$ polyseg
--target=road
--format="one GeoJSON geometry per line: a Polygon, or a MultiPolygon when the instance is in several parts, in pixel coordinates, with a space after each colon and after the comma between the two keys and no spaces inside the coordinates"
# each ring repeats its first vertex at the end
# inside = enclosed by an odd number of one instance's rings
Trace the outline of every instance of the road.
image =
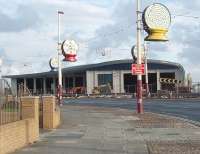
{"type": "MultiPolygon", "coordinates": [[[[145,99],[144,104],[145,111],[152,112],[169,115],[178,117],[195,121],[200,122],[200,100],[146,100],[145,99]]],[[[83,98],[79,99],[66,99],[64,100],[64,104],[90,105],[96,106],[107,107],[114,107],[127,109],[134,110],[136,109],[136,100],[134,99],[123,99],[103,98],[95,98],[97,99],[91,98],[83,98]]]]}

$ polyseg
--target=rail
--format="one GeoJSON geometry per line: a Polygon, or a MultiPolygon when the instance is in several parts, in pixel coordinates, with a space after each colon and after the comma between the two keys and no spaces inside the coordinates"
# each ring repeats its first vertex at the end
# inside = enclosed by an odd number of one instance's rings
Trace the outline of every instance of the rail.
{"type": "Polygon", "coordinates": [[[0,79],[0,125],[1,125],[13,122],[20,120],[21,120],[21,104],[20,100],[16,97],[12,95],[12,91],[10,86],[6,80],[2,79],[0,79]]]}

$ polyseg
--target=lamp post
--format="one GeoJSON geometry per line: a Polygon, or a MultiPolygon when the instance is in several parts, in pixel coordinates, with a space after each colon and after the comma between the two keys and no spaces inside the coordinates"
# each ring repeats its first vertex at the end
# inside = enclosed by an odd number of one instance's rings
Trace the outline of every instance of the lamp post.
{"type": "Polygon", "coordinates": [[[2,79],[2,66],[3,62],[2,58],[0,58],[0,79],[2,79]]]}
{"type": "MultiPolygon", "coordinates": [[[[137,17],[137,64],[140,65],[141,65],[142,62],[141,57],[141,37],[142,27],[142,23],[141,8],[140,9],[141,5],[141,0],[137,0],[137,7],[136,11],[137,17]]],[[[137,77],[137,113],[142,114],[144,112],[143,108],[142,91],[142,74],[138,74],[137,77]]]]}
{"type": "Polygon", "coordinates": [[[63,16],[64,12],[60,11],[58,11],[58,48],[57,46],[58,54],[58,90],[57,88],[58,92],[57,90],[59,104],[62,105],[61,101],[62,97],[62,68],[61,57],[62,53],[61,48],[60,31],[60,19],[62,14],[63,16]]]}
{"type": "MultiPolygon", "coordinates": [[[[136,10],[137,20],[137,65],[132,65],[132,70],[133,74],[137,74],[137,112],[140,114],[144,112],[143,106],[142,91],[142,82],[143,66],[145,65],[141,65],[142,63],[142,52],[141,42],[142,22],[144,30],[148,33],[148,35],[145,39],[145,41],[152,41],[156,42],[163,41],[168,41],[167,37],[167,33],[170,25],[171,23],[171,15],[168,8],[162,4],[158,3],[155,3],[149,6],[142,12],[141,9],[141,1],[143,0],[137,0],[137,6],[136,10]],[[137,70],[138,72],[135,71],[137,70]]],[[[147,60],[145,57],[146,69],[146,84],[148,84],[147,60]]],[[[147,85],[147,87],[147,93],[149,90],[147,85]]]]}
{"type": "Polygon", "coordinates": [[[145,69],[145,75],[146,89],[146,97],[149,97],[150,93],[149,92],[149,87],[148,74],[148,62],[147,57],[148,47],[145,41],[144,43],[144,55],[145,69]]]}

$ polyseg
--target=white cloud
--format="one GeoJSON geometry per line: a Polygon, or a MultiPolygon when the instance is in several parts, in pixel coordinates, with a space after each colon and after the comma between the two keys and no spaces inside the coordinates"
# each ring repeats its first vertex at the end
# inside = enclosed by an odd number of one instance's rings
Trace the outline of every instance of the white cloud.
{"type": "MultiPolygon", "coordinates": [[[[48,61],[51,57],[56,55],[57,25],[57,10],[62,10],[66,13],[62,18],[62,39],[75,39],[80,45],[80,49],[78,53],[78,57],[79,61],[75,64],[94,63],[98,61],[102,61],[127,58],[132,58],[129,50],[135,43],[135,33],[136,29],[135,18],[135,9],[136,5],[134,0],[109,0],[111,1],[104,0],[100,1],[86,0],[32,0],[26,1],[22,0],[18,0],[8,3],[7,0],[0,0],[0,19],[5,24],[0,25],[0,52],[4,51],[4,57],[7,59],[14,59],[13,63],[9,62],[8,64],[9,68],[12,68],[12,74],[30,71],[34,72],[39,71],[48,70],[48,61]],[[113,50],[103,57],[101,52],[97,52],[99,48],[110,48],[113,50]],[[24,67],[24,63],[28,63],[30,65],[24,67]]],[[[186,68],[186,71],[190,71],[196,80],[199,80],[200,72],[196,68],[199,64],[200,66],[198,58],[200,55],[199,49],[200,19],[190,18],[178,16],[174,17],[175,15],[200,16],[200,1],[196,0],[189,2],[186,0],[177,0],[173,1],[161,0],[159,2],[163,3],[168,6],[172,14],[172,25],[169,34],[170,42],[166,43],[151,43],[150,48],[150,58],[154,58],[179,62],[186,68]]],[[[154,1],[143,0],[143,8],[154,1]]]]}

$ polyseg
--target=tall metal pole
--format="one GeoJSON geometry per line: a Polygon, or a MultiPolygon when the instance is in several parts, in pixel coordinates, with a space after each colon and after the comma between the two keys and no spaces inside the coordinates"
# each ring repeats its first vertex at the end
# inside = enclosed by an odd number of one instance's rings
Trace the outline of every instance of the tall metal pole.
{"type": "MultiPolygon", "coordinates": [[[[137,18],[137,64],[140,65],[141,63],[141,34],[142,30],[141,23],[142,18],[141,15],[141,0],[137,0],[137,12],[136,10],[137,18]]],[[[137,76],[137,112],[140,114],[144,112],[143,107],[142,92],[142,76],[143,75],[139,74],[137,76]]]]}
{"type": "Polygon", "coordinates": [[[144,54],[145,58],[145,75],[146,89],[146,97],[149,97],[149,93],[150,95],[149,91],[149,87],[148,74],[148,63],[147,56],[148,48],[146,42],[144,42],[144,48],[145,56],[144,54]]]}
{"type": "Polygon", "coordinates": [[[62,94],[62,66],[61,57],[62,53],[61,50],[61,46],[60,31],[60,18],[61,18],[60,16],[65,13],[62,13],[64,12],[58,11],[58,50],[57,48],[58,52],[58,99],[60,106],[62,103],[61,104],[62,94]]]}
{"type": "Polygon", "coordinates": [[[3,64],[2,58],[0,58],[0,79],[2,79],[2,62],[3,64]]]}

